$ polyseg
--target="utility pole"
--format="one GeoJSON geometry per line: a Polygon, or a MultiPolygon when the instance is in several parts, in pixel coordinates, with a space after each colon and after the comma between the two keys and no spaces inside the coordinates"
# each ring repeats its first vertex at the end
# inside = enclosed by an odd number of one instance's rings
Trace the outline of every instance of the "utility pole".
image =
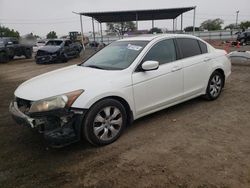
{"type": "Polygon", "coordinates": [[[238,27],[238,17],[239,11],[240,10],[236,11],[236,30],[238,27]]]}

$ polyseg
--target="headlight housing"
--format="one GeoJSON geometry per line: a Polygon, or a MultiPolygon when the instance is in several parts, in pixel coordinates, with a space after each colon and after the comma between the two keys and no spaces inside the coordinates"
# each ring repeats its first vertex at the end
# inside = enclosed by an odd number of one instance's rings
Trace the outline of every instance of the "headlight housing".
{"type": "Polygon", "coordinates": [[[84,91],[85,90],[77,90],[72,92],[56,96],[41,100],[33,102],[29,111],[30,113],[43,112],[55,110],[60,109],[67,108],[71,107],[74,102],[84,91]]]}

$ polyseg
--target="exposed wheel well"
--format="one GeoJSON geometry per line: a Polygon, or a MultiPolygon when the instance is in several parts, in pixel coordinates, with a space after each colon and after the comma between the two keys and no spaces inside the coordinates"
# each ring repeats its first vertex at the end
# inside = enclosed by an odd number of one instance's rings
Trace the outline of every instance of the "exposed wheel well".
{"type": "Polygon", "coordinates": [[[223,76],[223,83],[222,87],[224,87],[225,83],[225,74],[223,70],[219,68],[220,69],[216,69],[214,72],[216,71],[222,74],[223,76]]]}

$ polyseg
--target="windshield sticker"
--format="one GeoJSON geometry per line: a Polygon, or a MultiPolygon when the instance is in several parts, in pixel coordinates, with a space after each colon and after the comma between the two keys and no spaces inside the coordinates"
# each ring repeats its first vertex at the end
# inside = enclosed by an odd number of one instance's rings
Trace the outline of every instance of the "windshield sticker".
{"type": "Polygon", "coordinates": [[[143,47],[139,46],[128,44],[127,48],[131,50],[133,50],[138,51],[142,49],[142,48],[143,47]]]}

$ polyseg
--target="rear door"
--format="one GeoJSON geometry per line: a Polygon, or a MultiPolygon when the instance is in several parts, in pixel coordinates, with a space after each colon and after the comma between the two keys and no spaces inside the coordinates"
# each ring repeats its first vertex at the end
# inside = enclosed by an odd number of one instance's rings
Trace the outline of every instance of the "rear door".
{"type": "Polygon", "coordinates": [[[184,98],[192,97],[193,96],[199,94],[203,91],[207,84],[207,80],[209,72],[209,67],[211,63],[212,59],[210,54],[206,52],[208,52],[207,45],[201,41],[191,38],[178,38],[176,40],[181,54],[183,70],[183,77],[184,89],[183,93],[184,98]]]}
{"type": "Polygon", "coordinates": [[[148,52],[143,59],[142,63],[150,60],[157,61],[161,64],[157,70],[147,71],[143,71],[139,70],[134,72],[132,76],[133,83],[134,97],[136,111],[136,115],[139,116],[145,115],[153,111],[160,109],[169,104],[173,103],[178,100],[182,97],[183,87],[183,78],[182,67],[181,63],[177,59],[176,49],[175,44],[173,39],[166,39],[156,43],[148,52]]]}

